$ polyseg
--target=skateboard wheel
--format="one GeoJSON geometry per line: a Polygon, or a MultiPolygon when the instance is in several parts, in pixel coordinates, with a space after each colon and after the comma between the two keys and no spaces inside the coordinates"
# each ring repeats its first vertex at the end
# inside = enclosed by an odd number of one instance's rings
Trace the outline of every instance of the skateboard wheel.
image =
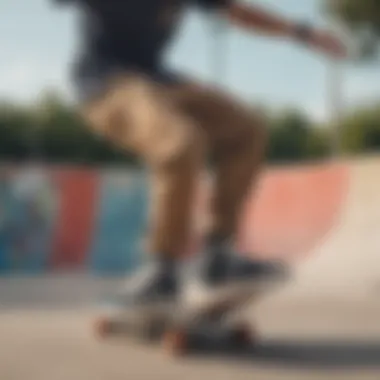
{"type": "Polygon", "coordinates": [[[255,343],[255,338],[251,328],[248,324],[241,324],[232,329],[230,333],[230,340],[233,344],[238,346],[241,347],[247,347],[255,343]]]}
{"type": "Polygon", "coordinates": [[[160,339],[163,335],[165,332],[165,323],[162,321],[158,320],[156,321],[152,321],[145,324],[141,327],[142,331],[141,335],[144,340],[151,341],[156,341],[160,339]]]}
{"type": "Polygon", "coordinates": [[[105,338],[112,334],[114,330],[113,325],[113,324],[109,319],[105,318],[99,318],[99,319],[95,321],[95,331],[96,335],[100,338],[105,338]]]}
{"type": "Polygon", "coordinates": [[[189,338],[188,334],[180,330],[174,331],[169,331],[164,335],[163,340],[163,344],[166,351],[175,356],[181,356],[185,354],[189,349],[189,338]]]}

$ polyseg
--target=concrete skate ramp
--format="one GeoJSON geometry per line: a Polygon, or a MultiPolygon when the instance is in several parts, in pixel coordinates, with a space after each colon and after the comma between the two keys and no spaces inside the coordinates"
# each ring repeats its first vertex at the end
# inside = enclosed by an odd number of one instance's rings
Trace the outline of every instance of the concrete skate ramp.
{"type": "MultiPolygon", "coordinates": [[[[327,162],[314,165],[307,165],[268,169],[263,175],[256,193],[249,197],[241,223],[239,242],[240,248],[245,252],[252,252],[259,257],[272,257],[281,258],[291,263],[295,271],[295,279],[292,286],[294,291],[309,293],[370,293],[380,291],[380,182],[378,175],[380,171],[380,157],[374,156],[336,162],[327,162]]],[[[94,275],[90,266],[85,267],[82,262],[74,275],[71,268],[65,275],[58,275],[55,267],[45,272],[44,276],[15,277],[11,271],[1,280],[0,293],[0,305],[7,305],[13,300],[25,301],[31,305],[40,297],[45,305],[48,300],[65,298],[79,303],[82,299],[93,300],[100,294],[110,293],[121,278],[110,278],[94,275]]],[[[200,218],[204,218],[204,202],[199,202],[200,218]]],[[[87,264],[91,262],[91,257],[86,257],[87,264]]],[[[124,255],[123,251],[119,249],[118,255],[124,255]]],[[[69,220],[68,224],[76,224],[69,220]]]]}
{"type": "MultiPolygon", "coordinates": [[[[364,294],[380,292],[380,178],[378,174],[380,170],[380,161],[377,157],[348,161],[344,163],[348,171],[347,193],[342,196],[342,203],[335,218],[334,225],[310,251],[304,252],[305,257],[301,259],[296,267],[297,271],[297,282],[299,291],[309,293],[315,292],[347,294],[364,294]]],[[[322,201],[320,208],[325,207],[322,201]]]]}
{"type": "MultiPolygon", "coordinates": [[[[236,379],[249,380],[256,378],[266,380],[289,379],[309,380],[324,379],[355,380],[380,379],[380,300],[378,292],[380,275],[380,183],[377,176],[380,171],[380,158],[375,157],[294,168],[273,169],[265,173],[256,197],[249,200],[242,222],[240,245],[248,251],[256,249],[262,257],[281,257],[295,266],[295,280],[274,295],[247,309],[247,318],[260,332],[263,341],[257,348],[236,352],[219,344],[200,350],[200,354],[183,360],[172,361],[160,350],[125,340],[102,342],[95,339],[91,329],[94,303],[105,295],[113,292],[122,278],[95,276],[84,266],[63,275],[56,272],[33,276],[17,276],[11,272],[0,278],[0,378],[7,380],[40,380],[81,379],[109,380],[130,379],[163,380],[183,378],[190,379],[214,377],[220,380],[236,379]]],[[[65,251],[61,250],[62,260],[66,262],[65,251]]],[[[61,241],[66,240],[66,234],[61,234],[61,241]]],[[[78,242],[83,238],[78,234],[78,242]]]]}
{"type": "MultiPolygon", "coordinates": [[[[27,167],[14,167],[1,177],[0,188],[0,272],[7,275],[22,273],[30,275],[79,271],[91,274],[123,274],[133,271],[141,259],[141,239],[145,229],[148,199],[146,178],[142,173],[119,170],[106,170],[92,171],[82,168],[39,168],[34,171],[27,167]]],[[[304,266],[309,278],[319,278],[322,268],[325,286],[342,287],[349,283],[361,285],[363,281],[359,274],[368,268],[372,284],[376,283],[379,245],[378,235],[380,202],[378,174],[380,167],[380,156],[277,168],[271,167],[264,171],[257,188],[252,188],[243,211],[239,233],[238,244],[243,251],[259,257],[277,257],[304,266]]],[[[207,220],[207,196],[211,193],[201,186],[199,201],[196,208],[194,238],[207,220]]],[[[196,237],[189,252],[193,252],[198,240],[196,237]]],[[[312,280],[314,287],[318,281],[312,280]]]]}

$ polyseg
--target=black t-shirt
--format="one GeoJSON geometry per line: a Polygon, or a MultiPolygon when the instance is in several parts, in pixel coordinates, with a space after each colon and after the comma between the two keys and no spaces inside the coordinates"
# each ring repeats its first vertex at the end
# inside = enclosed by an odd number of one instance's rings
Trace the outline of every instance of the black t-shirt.
{"type": "Polygon", "coordinates": [[[155,74],[159,69],[162,53],[173,35],[187,5],[197,5],[204,9],[211,8],[218,8],[231,0],[54,0],[60,3],[71,3],[77,6],[80,12],[81,21],[80,28],[80,50],[74,71],[76,81],[100,79],[115,71],[133,68],[155,74]]]}

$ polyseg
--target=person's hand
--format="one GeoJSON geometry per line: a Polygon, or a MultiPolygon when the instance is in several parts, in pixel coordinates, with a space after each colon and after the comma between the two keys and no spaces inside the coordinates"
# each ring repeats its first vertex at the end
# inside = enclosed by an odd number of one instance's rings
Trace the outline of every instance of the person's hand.
{"type": "Polygon", "coordinates": [[[345,45],[336,37],[332,34],[328,32],[324,31],[313,31],[310,36],[310,38],[308,41],[310,45],[318,50],[322,53],[332,58],[337,59],[344,59],[347,55],[347,49],[345,45]]]}

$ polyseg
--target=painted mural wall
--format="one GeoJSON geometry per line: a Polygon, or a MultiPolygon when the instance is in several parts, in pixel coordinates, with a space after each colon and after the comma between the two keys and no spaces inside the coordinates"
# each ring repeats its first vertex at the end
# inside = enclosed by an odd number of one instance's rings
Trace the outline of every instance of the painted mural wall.
{"type": "MultiPolygon", "coordinates": [[[[132,271],[142,260],[141,242],[147,224],[148,200],[147,180],[143,173],[120,170],[95,171],[77,168],[67,168],[0,166],[0,273],[22,272],[33,273],[56,270],[83,270],[98,273],[116,273],[132,271]]],[[[265,172],[257,190],[249,196],[242,217],[238,244],[243,252],[256,253],[260,256],[285,256],[290,259],[308,251],[331,229],[338,217],[348,188],[349,172],[344,165],[326,165],[308,167],[276,169],[265,172]]],[[[207,210],[204,202],[199,202],[197,224],[201,222],[207,210]]],[[[198,239],[195,235],[192,249],[198,246],[198,239]]],[[[200,199],[208,199],[203,194],[200,199]]],[[[206,193],[207,187],[200,191],[206,193]]]]}
{"type": "Polygon", "coordinates": [[[67,168],[23,168],[2,166],[0,170],[0,271],[4,273],[13,271],[22,272],[39,272],[49,270],[89,270],[105,272],[115,272],[132,270],[139,263],[140,251],[140,237],[144,230],[148,202],[146,180],[141,173],[125,173],[118,171],[97,172],[86,170],[67,168]]]}

